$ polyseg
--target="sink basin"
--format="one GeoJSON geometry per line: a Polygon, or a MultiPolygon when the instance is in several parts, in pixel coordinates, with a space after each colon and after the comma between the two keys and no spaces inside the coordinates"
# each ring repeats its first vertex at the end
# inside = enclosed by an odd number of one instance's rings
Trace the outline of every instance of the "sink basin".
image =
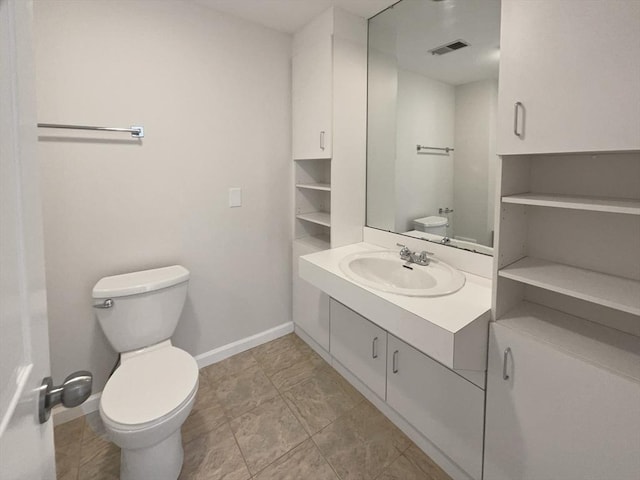
{"type": "Polygon", "coordinates": [[[398,251],[385,250],[381,251],[360,252],[346,256],[339,264],[340,269],[349,279],[368,287],[386,292],[409,296],[422,296],[426,297],[447,295],[456,292],[464,286],[466,278],[460,271],[441,261],[433,258],[428,266],[422,266],[414,263],[408,264],[400,259],[398,251]]]}

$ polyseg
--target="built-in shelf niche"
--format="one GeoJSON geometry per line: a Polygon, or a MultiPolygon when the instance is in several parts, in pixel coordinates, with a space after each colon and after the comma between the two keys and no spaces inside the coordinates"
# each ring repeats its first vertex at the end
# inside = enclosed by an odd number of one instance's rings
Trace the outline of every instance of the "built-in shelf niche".
{"type": "Polygon", "coordinates": [[[640,321],[640,152],[627,153],[515,156],[502,156],[499,243],[499,256],[497,260],[496,318],[500,320],[525,300],[544,304],[546,298],[553,298],[551,308],[636,335],[640,321]],[[598,315],[589,315],[587,304],[597,308],[598,315]]]}
{"type": "Polygon", "coordinates": [[[330,248],[331,206],[331,159],[306,159],[294,161],[295,177],[295,235],[296,241],[303,239],[311,246],[318,249],[330,248]]]}

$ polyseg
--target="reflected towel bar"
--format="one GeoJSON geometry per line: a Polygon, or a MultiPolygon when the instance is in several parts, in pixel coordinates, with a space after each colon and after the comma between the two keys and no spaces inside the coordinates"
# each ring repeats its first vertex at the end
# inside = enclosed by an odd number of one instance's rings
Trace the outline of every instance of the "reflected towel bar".
{"type": "Polygon", "coordinates": [[[447,153],[454,151],[454,148],[450,147],[432,147],[420,145],[419,144],[415,147],[417,147],[417,151],[419,154],[422,150],[426,149],[431,150],[443,151],[447,153]]]}
{"type": "Polygon", "coordinates": [[[40,128],[69,129],[80,130],[105,131],[124,132],[131,133],[132,138],[144,138],[144,128],[141,126],[132,126],[128,128],[106,127],[76,125],[51,124],[46,123],[39,123],[36,125],[40,128]]]}

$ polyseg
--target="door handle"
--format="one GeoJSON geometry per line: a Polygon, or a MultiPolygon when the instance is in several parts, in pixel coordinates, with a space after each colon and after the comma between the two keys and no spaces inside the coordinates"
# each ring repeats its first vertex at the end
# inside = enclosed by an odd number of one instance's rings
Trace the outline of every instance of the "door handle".
{"type": "Polygon", "coordinates": [[[39,389],[39,420],[41,424],[46,422],[50,416],[51,410],[56,404],[61,404],[67,408],[75,407],[81,404],[87,400],[91,394],[92,390],[92,374],[87,371],[77,371],[68,376],[64,381],[62,385],[57,386],[53,386],[52,377],[45,377],[39,389]]]}
{"type": "MultiPolygon", "coordinates": [[[[514,107],[514,116],[513,133],[521,139],[523,135],[523,131],[519,129],[518,113],[521,108],[524,113],[524,107],[522,103],[518,101],[519,102],[515,102],[514,107]]],[[[523,120],[522,125],[524,125],[524,115],[522,116],[523,120]]]]}
{"type": "Polygon", "coordinates": [[[392,370],[394,374],[398,373],[398,356],[399,352],[400,351],[396,350],[393,352],[392,363],[392,370]]]}
{"type": "Polygon", "coordinates": [[[508,358],[511,353],[511,349],[509,347],[504,350],[503,357],[503,380],[509,380],[510,376],[508,373],[507,365],[508,361],[508,358]]]}
{"type": "Polygon", "coordinates": [[[375,337],[372,342],[372,358],[376,359],[377,357],[378,359],[378,354],[377,347],[378,337],[375,337]]]}
{"type": "Polygon", "coordinates": [[[324,151],[325,149],[325,131],[321,131],[320,134],[320,149],[324,151]]]}

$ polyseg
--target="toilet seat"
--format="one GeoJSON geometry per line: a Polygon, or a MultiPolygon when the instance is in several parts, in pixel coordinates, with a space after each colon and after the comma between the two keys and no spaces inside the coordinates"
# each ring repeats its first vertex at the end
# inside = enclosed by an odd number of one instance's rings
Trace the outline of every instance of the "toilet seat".
{"type": "Polygon", "coordinates": [[[128,359],[117,369],[108,381],[103,391],[100,402],[100,412],[113,427],[124,430],[137,429],[144,429],[156,423],[161,423],[163,419],[178,410],[191,400],[198,386],[198,367],[194,358],[186,352],[173,346],[153,350],[128,359]]]}

